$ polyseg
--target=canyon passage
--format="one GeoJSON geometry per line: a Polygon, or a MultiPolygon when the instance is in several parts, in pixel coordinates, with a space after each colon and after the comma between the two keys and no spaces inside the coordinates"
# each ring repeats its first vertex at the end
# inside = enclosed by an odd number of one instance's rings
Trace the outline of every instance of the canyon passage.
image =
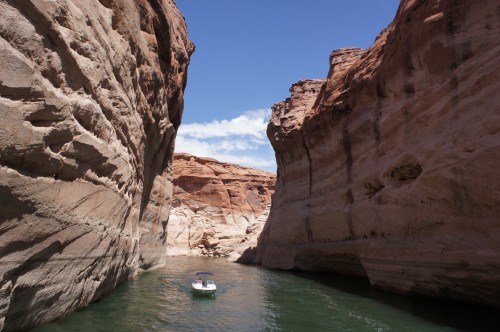
{"type": "MultiPolygon", "coordinates": [[[[175,171],[175,144],[184,108],[187,69],[194,46],[188,37],[185,20],[173,0],[1,0],[0,5],[0,213],[0,331],[28,330],[90,305],[145,270],[163,269],[134,279],[124,297],[134,296],[134,285],[142,285],[137,292],[164,291],[173,298],[192,296],[183,289],[191,257],[167,257],[170,255],[220,256],[262,267],[219,264],[221,273],[248,271],[262,278],[262,284],[253,278],[255,303],[269,303],[267,310],[243,317],[236,313],[228,319],[261,319],[279,329],[332,317],[349,304],[337,302],[333,284],[306,272],[328,273],[366,280],[362,293],[374,288],[402,295],[500,308],[500,121],[499,73],[500,69],[500,5],[494,0],[434,1],[402,0],[392,23],[383,30],[369,49],[345,48],[332,51],[327,79],[303,79],[292,85],[289,98],[274,105],[267,133],[278,164],[277,176],[218,162],[209,158],[178,154],[179,170],[175,171]],[[294,320],[299,310],[288,307],[282,295],[303,300],[303,305],[325,309],[318,317],[309,312],[301,323],[294,320]],[[302,294],[311,287],[317,289],[319,299],[302,294]],[[287,294],[286,283],[303,292],[287,294]],[[260,267],[299,272],[262,271],[260,267]]],[[[359,323],[367,329],[401,326],[395,317],[347,310],[341,314],[356,318],[341,328],[359,323]]],[[[245,277],[238,273],[224,280],[223,291],[213,304],[221,303],[225,295],[237,297],[245,277]]],[[[474,330],[475,326],[430,317],[426,328],[474,330]]],[[[166,327],[168,319],[153,313],[153,323],[139,328],[166,327]]],[[[485,308],[485,325],[484,330],[498,328],[498,321],[485,308]]],[[[218,258],[196,258],[195,264],[219,266],[218,258]]],[[[448,304],[454,315],[475,310],[448,304]]],[[[365,310],[377,312],[385,297],[376,292],[377,305],[365,310]]],[[[173,305],[160,297],[153,297],[154,305],[173,305]]],[[[404,302],[403,297],[394,297],[393,302],[404,302]]],[[[175,318],[186,319],[181,312],[175,318]]]]}

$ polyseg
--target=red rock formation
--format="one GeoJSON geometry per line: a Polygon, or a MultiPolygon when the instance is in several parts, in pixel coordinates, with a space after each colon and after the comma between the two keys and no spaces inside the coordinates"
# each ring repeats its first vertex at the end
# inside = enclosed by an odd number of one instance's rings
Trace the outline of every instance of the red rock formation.
{"type": "Polygon", "coordinates": [[[0,1],[0,242],[0,330],[25,330],[95,301],[141,269],[163,264],[166,247],[165,229],[169,214],[168,203],[172,192],[171,161],[175,132],[180,122],[187,66],[193,46],[187,38],[185,23],[172,0],[70,0],[34,1],[24,0],[0,1]]]}
{"type": "Polygon", "coordinates": [[[197,157],[187,154],[174,154],[174,194],[173,207],[167,229],[168,236],[167,241],[169,255],[220,256],[229,256],[233,260],[237,258],[249,247],[256,246],[257,236],[261,231],[267,215],[266,206],[270,203],[275,183],[275,174],[233,164],[221,162],[210,158],[197,157]]]}
{"type": "Polygon", "coordinates": [[[403,0],[393,22],[380,35],[369,50],[347,49],[332,52],[330,71],[318,94],[317,82],[303,81],[294,86],[290,100],[276,105],[267,132],[277,155],[278,179],[269,219],[259,241],[257,262],[267,267],[324,271],[367,277],[375,287],[405,294],[416,294],[500,306],[500,95],[500,4],[496,1],[425,1],[403,0]]]}

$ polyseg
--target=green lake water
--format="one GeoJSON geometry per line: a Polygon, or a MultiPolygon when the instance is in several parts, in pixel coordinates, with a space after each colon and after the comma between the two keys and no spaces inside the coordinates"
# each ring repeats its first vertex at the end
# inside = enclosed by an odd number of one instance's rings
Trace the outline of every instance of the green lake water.
{"type": "Polygon", "coordinates": [[[168,259],[167,268],[144,273],[124,284],[105,298],[83,310],[71,314],[60,320],[35,328],[35,332],[74,331],[399,331],[500,331],[500,318],[494,311],[417,299],[411,299],[374,290],[365,281],[344,277],[277,271],[231,263],[223,259],[177,257],[168,259]],[[194,272],[204,270],[212,271],[218,288],[215,296],[207,298],[193,296],[189,285],[194,279],[194,272]]]}

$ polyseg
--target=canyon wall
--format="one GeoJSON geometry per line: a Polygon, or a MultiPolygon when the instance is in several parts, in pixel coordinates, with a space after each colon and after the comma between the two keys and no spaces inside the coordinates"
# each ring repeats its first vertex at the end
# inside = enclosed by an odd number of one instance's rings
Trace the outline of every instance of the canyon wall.
{"type": "Polygon", "coordinates": [[[166,249],[166,225],[169,215],[172,181],[171,161],[176,130],[180,123],[188,62],[194,47],[188,39],[184,20],[172,0],[0,0],[0,216],[0,331],[25,330],[91,303],[142,269],[163,265],[166,249]]]}
{"type": "Polygon", "coordinates": [[[167,253],[172,256],[182,255],[197,256],[212,256],[227,257],[232,260],[238,259],[242,253],[248,249],[256,246],[258,237],[267,218],[271,196],[274,191],[275,180],[275,174],[233,164],[221,162],[210,158],[197,157],[182,153],[175,153],[174,158],[174,194],[170,219],[167,228],[167,253]]]}
{"type": "Polygon", "coordinates": [[[277,155],[278,179],[269,218],[258,241],[256,263],[273,268],[324,271],[368,278],[374,287],[400,293],[471,302],[496,307],[500,306],[500,70],[500,4],[493,0],[433,1],[403,0],[393,22],[383,30],[369,49],[341,49],[333,52],[330,59],[330,70],[326,80],[305,80],[293,85],[290,99],[275,105],[268,129],[268,136],[277,155]]]}

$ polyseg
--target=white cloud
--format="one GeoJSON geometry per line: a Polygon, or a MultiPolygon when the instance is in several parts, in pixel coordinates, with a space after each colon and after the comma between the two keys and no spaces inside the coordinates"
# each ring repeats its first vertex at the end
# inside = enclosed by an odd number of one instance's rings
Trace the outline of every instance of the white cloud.
{"type": "Polygon", "coordinates": [[[271,109],[259,109],[261,110],[248,111],[232,119],[226,120],[215,120],[205,123],[201,123],[181,124],[177,135],[176,144],[176,152],[186,152],[197,156],[214,158],[220,161],[232,163],[272,171],[276,171],[276,165],[274,157],[274,153],[266,136],[266,130],[269,119],[271,113],[271,109]]]}
{"type": "Polygon", "coordinates": [[[224,155],[219,155],[212,158],[226,162],[231,163],[242,165],[274,172],[276,171],[276,164],[275,159],[270,158],[266,159],[255,156],[250,155],[244,156],[231,155],[227,154],[222,154],[224,155]]]}
{"type": "Polygon", "coordinates": [[[209,156],[214,152],[210,144],[196,139],[192,139],[186,138],[178,134],[176,139],[175,152],[184,152],[192,154],[198,156],[209,156]]]}
{"type": "Polygon", "coordinates": [[[218,149],[224,151],[224,152],[239,151],[251,150],[255,150],[258,148],[257,145],[253,144],[250,142],[242,140],[236,140],[232,141],[228,140],[223,140],[218,143],[218,149]]]}
{"type": "Polygon", "coordinates": [[[220,137],[239,136],[247,136],[252,137],[258,140],[262,140],[266,139],[266,129],[271,110],[267,109],[259,109],[261,110],[249,111],[244,113],[235,118],[228,120],[214,120],[208,123],[194,123],[181,125],[179,129],[179,135],[186,137],[201,139],[220,137]]]}

